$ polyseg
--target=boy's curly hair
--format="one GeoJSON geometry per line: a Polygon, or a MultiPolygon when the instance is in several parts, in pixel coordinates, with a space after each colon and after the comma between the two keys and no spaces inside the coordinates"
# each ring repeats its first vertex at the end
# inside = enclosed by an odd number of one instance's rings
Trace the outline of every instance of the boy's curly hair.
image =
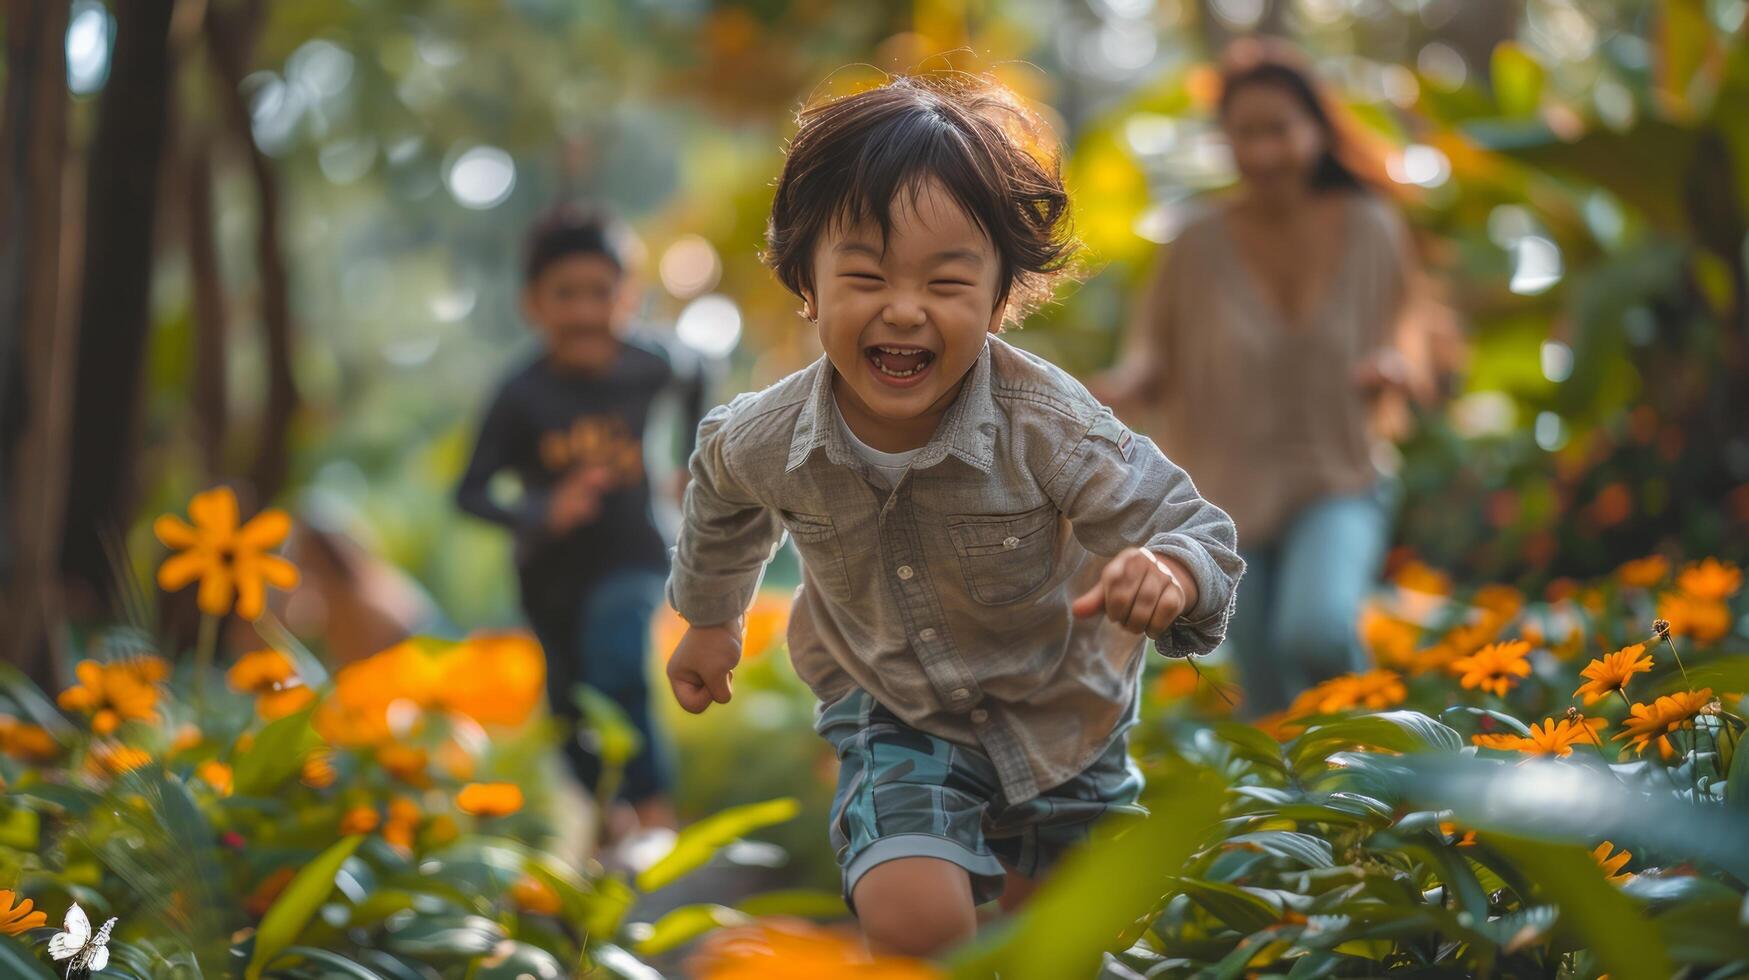
{"type": "Polygon", "coordinates": [[[770,215],[763,258],[787,288],[799,295],[813,289],[813,255],[819,237],[836,222],[875,221],[884,239],[891,233],[891,205],[901,192],[915,196],[929,179],[938,181],[990,239],[1000,260],[998,302],[1008,301],[1008,319],[1016,324],[1050,297],[1055,285],[1066,276],[1080,246],[1070,228],[1067,194],[1062,182],[1055,138],[1040,118],[1008,90],[987,76],[956,73],[898,76],[880,87],[804,107],[798,116],[800,129],[790,144],[770,215]]]}

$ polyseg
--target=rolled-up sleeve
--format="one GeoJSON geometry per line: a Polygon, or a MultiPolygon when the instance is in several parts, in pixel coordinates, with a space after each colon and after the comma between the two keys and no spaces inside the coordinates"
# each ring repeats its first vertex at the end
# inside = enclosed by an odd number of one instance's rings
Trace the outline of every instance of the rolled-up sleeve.
{"type": "Polygon", "coordinates": [[[669,603],[690,624],[715,625],[734,619],[748,608],[759,584],[765,566],[781,543],[783,528],[775,513],[758,501],[734,472],[729,460],[727,424],[732,406],[719,406],[708,413],[699,425],[697,443],[690,460],[690,478],[683,505],[684,521],[678,534],[667,590],[669,603]]]}
{"type": "Polygon", "coordinates": [[[1237,553],[1237,532],[1231,517],[1198,494],[1189,476],[1146,438],[1132,433],[1107,411],[1097,416],[1066,455],[1045,486],[1082,545],[1095,555],[1110,556],[1134,545],[1180,561],[1195,577],[1199,600],[1156,640],[1156,650],[1172,658],[1208,653],[1223,640],[1245,564],[1237,553]]]}

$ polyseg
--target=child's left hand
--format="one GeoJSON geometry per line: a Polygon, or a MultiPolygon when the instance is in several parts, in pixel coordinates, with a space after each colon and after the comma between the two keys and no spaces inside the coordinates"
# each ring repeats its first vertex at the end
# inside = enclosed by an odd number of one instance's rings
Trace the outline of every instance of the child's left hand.
{"type": "Polygon", "coordinates": [[[1131,547],[1118,554],[1104,569],[1098,583],[1073,601],[1071,611],[1078,619],[1096,616],[1103,610],[1107,617],[1127,630],[1157,638],[1185,611],[1194,606],[1197,596],[1195,580],[1180,562],[1139,547],[1131,547]]]}

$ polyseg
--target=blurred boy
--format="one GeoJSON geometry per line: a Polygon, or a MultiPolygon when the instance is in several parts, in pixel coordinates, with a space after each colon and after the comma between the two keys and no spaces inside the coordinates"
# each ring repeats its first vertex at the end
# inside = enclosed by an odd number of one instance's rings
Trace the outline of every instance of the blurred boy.
{"type": "MultiPolygon", "coordinates": [[[[635,300],[626,251],[630,233],[603,216],[562,207],[538,222],[528,235],[521,309],[544,343],[538,356],[506,377],[491,404],[455,498],[465,511],[513,529],[523,609],[547,654],[547,683],[551,712],[569,724],[580,719],[575,690],[586,683],[616,701],[643,736],[644,748],[628,765],[618,792],[644,828],[673,828],[675,820],[669,798],[671,771],[665,741],[650,712],[646,671],[650,622],[660,600],[667,563],[666,544],[653,522],[643,439],[653,403],[669,388],[681,387],[687,446],[702,409],[702,384],[681,381],[663,350],[626,337],[635,300]],[[493,478],[506,470],[521,481],[521,498],[505,503],[490,491],[493,478]]],[[[578,779],[593,792],[602,777],[601,759],[577,737],[566,737],[564,752],[578,779]]],[[[604,816],[609,838],[623,836],[632,821],[626,813],[604,816]]]]}

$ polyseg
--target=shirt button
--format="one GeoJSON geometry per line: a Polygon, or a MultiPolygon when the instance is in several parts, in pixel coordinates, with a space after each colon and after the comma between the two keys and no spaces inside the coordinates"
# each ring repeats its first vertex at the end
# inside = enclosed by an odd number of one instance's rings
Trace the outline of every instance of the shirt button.
{"type": "MultiPolygon", "coordinates": [[[[919,631],[919,638],[924,641],[933,641],[937,634],[935,629],[926,627],[919,631]]],[[[958,691],[955,696],[962,696],[958,691]]]]}
{"type": "Polygon", "coordinates": [[[957,701],[963,701],[971,695],[969,689],[963,687],[954,690],[952,693],[952,698],[957,701]]]}
{"type": "Polygon", "coordinates": [[[975,709],[969,713],[970,720],[974,723],[981,724],[988,720],[989,715],[987,711],[983,709],[975,709]]]}
{"type": "Polygon", "coordinates": [[[908,565],[901,565],[896,569],[896,573],[899,579],[908,581],[913,577],[914,571],[912,567],[908,565]]]}
{"type": "Polygon", "coordinates": [[[1003,540],[1002,544],[1005,549],[1013,549],[1018,547],[1019,541],[1018,537],[1010,536],[1003,540]]]}

